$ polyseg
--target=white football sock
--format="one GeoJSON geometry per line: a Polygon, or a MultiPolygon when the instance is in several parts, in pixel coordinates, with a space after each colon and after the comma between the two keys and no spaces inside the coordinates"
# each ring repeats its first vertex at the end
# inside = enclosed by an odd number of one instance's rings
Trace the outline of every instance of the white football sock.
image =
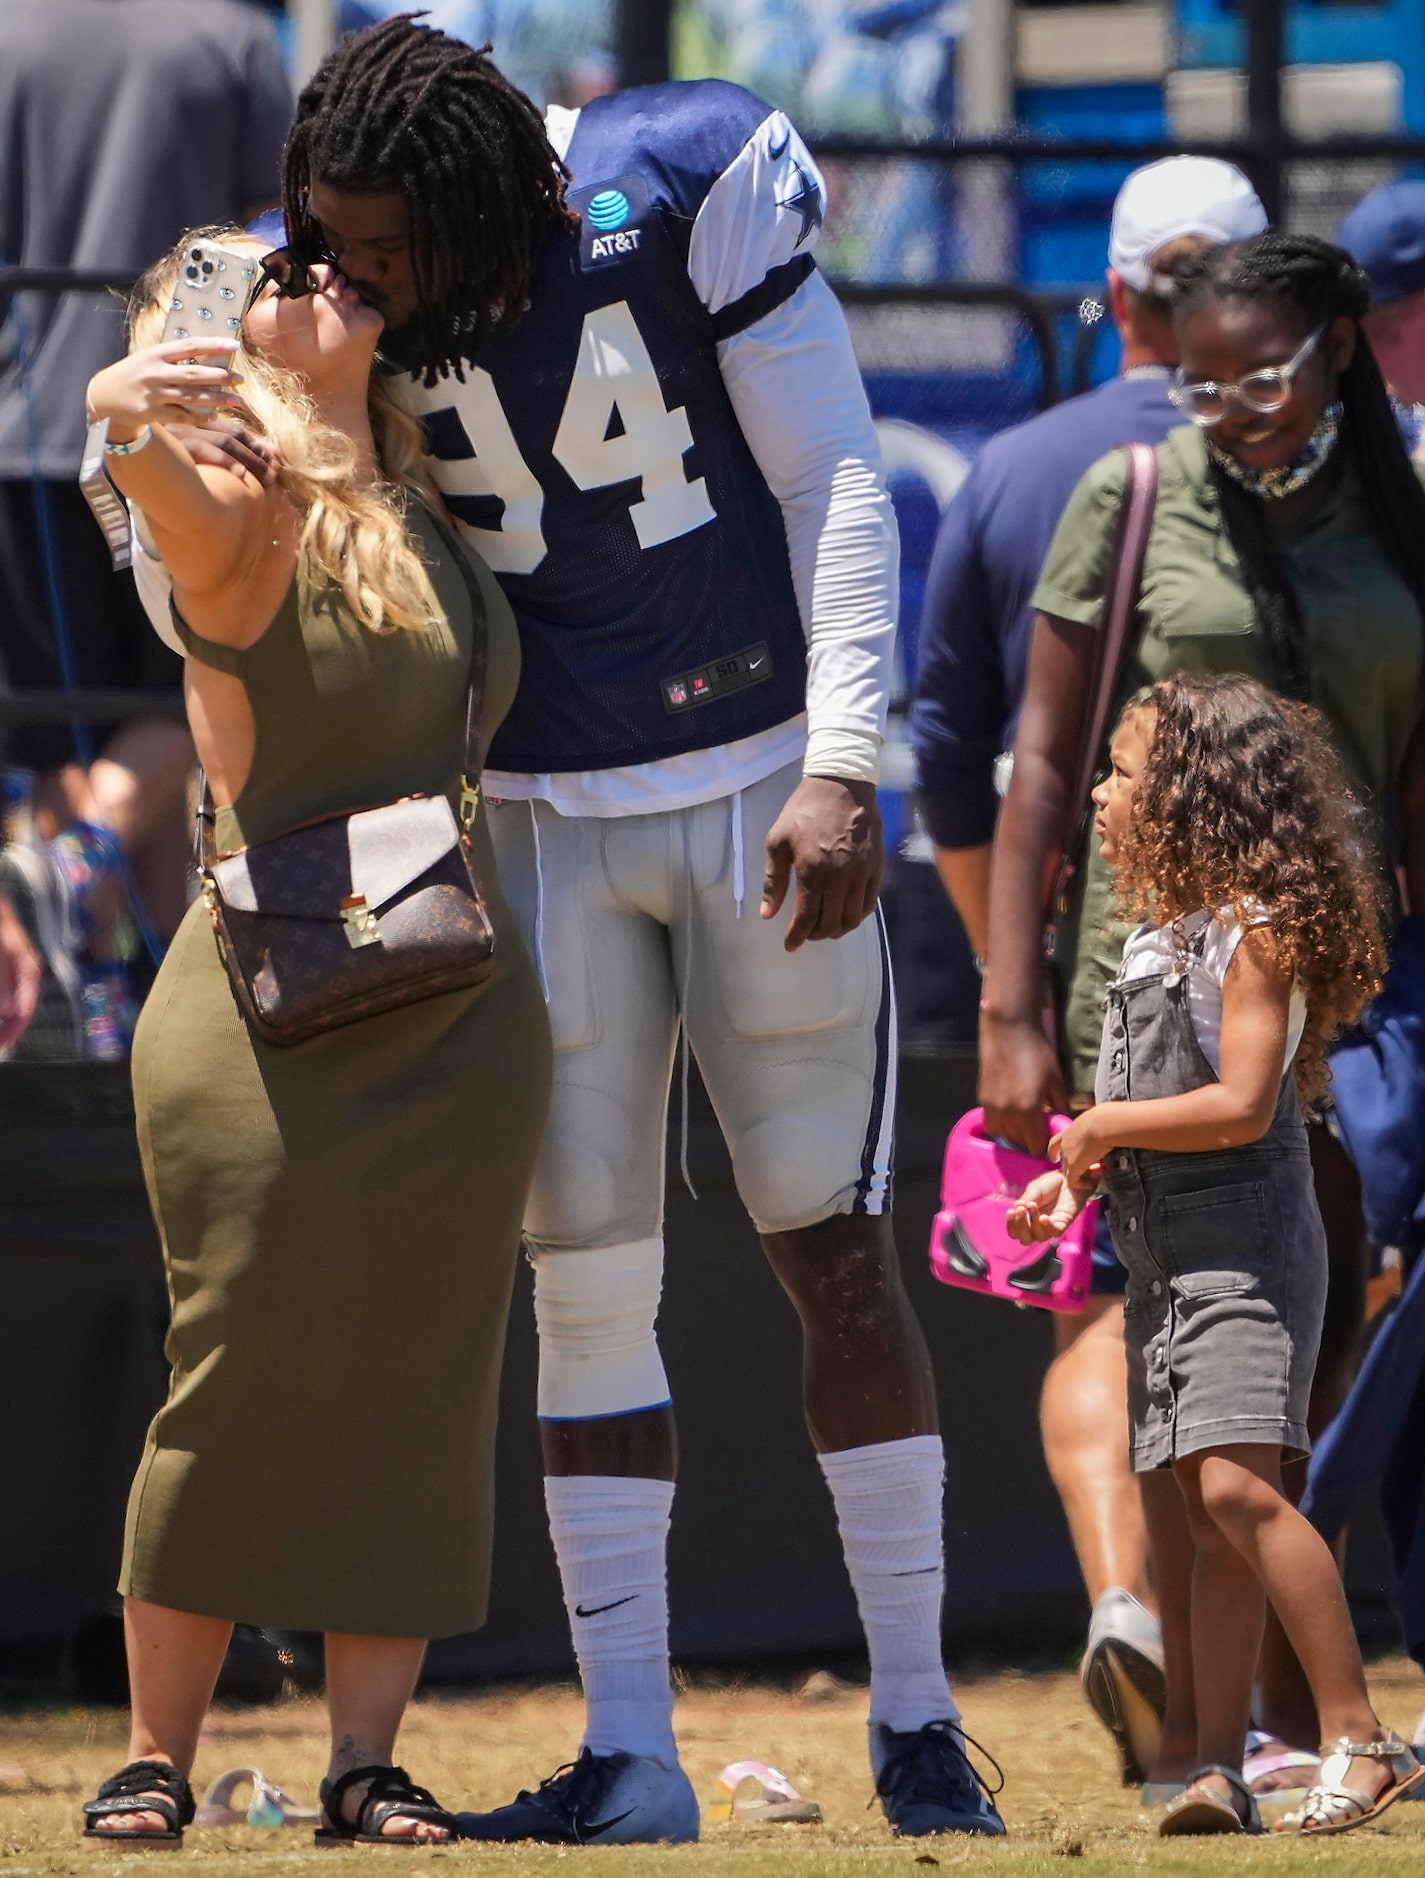
{"type": "Polygon", "coordinates": [[[666,1555],[674,1483],[655,1479],[574,1475],[545,1478],[546,1503],[585,1696],[586,1724],[583,1744],[598,1755],[621,1751],[658,1760],[670,1769],[677,1764],[668,1655],[666,1555]]]}
{"type": "Polygon", "coordinates": [[[835,1504],[846,1560],[866,1636],[871,1668],[870,1721],[874,1758],[878,1724],[899,1732],[916,1731],[931,1721],[960,1718],[943,1668],[940,1629],[944,1584],[942,1517],[944,1454],[941,1437],[929,1435],[818,1455],[835,1504]]]}

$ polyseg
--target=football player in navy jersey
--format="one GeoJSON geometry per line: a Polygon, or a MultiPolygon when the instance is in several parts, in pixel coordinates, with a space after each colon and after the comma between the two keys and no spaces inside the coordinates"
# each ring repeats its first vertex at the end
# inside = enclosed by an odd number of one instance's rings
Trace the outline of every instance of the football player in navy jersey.
{"type": "Polygon", "coordinates": [[[471,1838],[600,1844],[696,1839],[699,1808],[676,1755],[668,1665],[665,1555],[676,1459],[673,1410],[654,1332],[662,1270],[664,1136],[679,1030],[695,1054],[731,1153],[737,1188],[805,1331],[805,1414],[834,1502],[871,1657],[871,1766],[888,1820],[902,1834],[1005,1830],[969,1760],[941,1661],[943,1453],[927,1350],[901,1284],[889,1219],[896,1024],[877,898],[884,858],[875,794],[896,617],[897,537],[869,412],[840,309],[811,259],[825,203],[817,167],[787,119],[737,87],[716,81],[650,86],[540,117],[482,53],[402,16],[346,42],[303,92],[285,164],[286,227],[298,256],[335,265],[388,320],[383,347],[425,423],[440,489],[465,537],[499,575],[521,626],[523,677],[484,774],[503,886],[525,929],[548,997],[557,1050],[554,1107],[526,1220],[541,1348],[539,1398],[549,1516],[586,1697],[588,1722],[577,1763],[497,1811],[461,1817],[471,1838]]]}

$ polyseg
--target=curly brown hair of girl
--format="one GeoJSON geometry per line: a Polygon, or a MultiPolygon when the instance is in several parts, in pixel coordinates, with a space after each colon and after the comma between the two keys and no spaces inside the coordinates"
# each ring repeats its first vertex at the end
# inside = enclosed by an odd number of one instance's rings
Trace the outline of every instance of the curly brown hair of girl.
{"type": "Polygon", "coordinates": [[[1160,682],[1124,713],[1154,713],[1149,754],[1135,792],[1134,812],[1115,868],[1117,892],[1128,910],[1161,926],[1205,908],[1250,917],[1252,901],[1268,910],[1282,968],[1293,971],[1307,1004],[1306,1028],[1296,1060],[1297,1086],[1304,1103],[1322,1094],[1329,1080],[1326,1050],[1379,990],[1385,963],[1382,884],[1360,810],[1315,709],[1279,696],[1253,678],[1231,675],[1205,678],[1180,676],[1160,682]]]}

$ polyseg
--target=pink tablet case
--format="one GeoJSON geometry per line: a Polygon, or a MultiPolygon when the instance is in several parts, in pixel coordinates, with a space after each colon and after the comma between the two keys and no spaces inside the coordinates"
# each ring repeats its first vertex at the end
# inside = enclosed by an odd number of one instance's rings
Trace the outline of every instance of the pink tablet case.
{"type": "MultiPolygon", "coordinates": [[[[1005,1226],[1006,1211],[1036,1177],[1052,1169],[1052,1163],[1001,1143],[985,1133],[983,1109],[973,1109],[957,1122],[947,1141],[942,1180],[941,1209],[934,1222],[930,1250],[931,1271],[939,1281],[1015,1302],[1068,1313],[1083,1310],[1089,1294],[1099,1202],[1092,1200],[1061,1239],[1027,1247],[1012,1240],[1005,1226]]],[[[1069,1117],[1053,1116],[1047,1119],[1051,1135],[1069,1126],[1069,1117]]]]}

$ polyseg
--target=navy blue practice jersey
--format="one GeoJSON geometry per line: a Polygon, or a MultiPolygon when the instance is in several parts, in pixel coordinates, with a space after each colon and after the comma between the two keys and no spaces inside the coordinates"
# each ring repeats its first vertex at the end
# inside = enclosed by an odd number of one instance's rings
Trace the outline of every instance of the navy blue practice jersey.
{"type": "Polygon", "coordinates": [[[806,642],[792,584],[783,515],[744,438],[718,368],[717,346],[788,300],[807,277],[825,200],[819,174],[788,120],[742,89],[716,80],[645,87],[593,101],[580,112],[566,153],[580,237],[547,241],[528,309],[515,329],[488,342],[463,375],[408,392],[425,423],[438,482],[459,525],[498,576],[518,616],[524,665],[517,698],[490,751],[491,768],[521,774],[625,767],[726,743],[784,723],[804,709],[806,642]]]}

